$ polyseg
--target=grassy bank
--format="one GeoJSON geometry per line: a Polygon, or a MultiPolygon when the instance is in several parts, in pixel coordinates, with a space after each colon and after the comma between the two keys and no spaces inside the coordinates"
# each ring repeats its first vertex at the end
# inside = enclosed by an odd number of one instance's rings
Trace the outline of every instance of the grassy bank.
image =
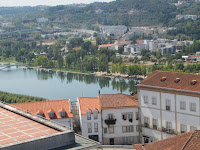
{"type": "Polygon", "coordinates": [[[2,101],[8,103],[14,103],[29,102],[39,101],[43,101],[45,100],[44,98],[36,97],[29,96],[17,94],[14,94],[0,91],[0,101],[2,101]]]}

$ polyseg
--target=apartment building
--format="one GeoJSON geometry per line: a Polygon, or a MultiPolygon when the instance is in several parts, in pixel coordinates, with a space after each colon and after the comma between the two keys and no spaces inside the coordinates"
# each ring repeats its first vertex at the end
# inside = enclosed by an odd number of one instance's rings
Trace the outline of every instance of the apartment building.
{"type": "Polygon", "coordinates": [[[97,98],[86,98],[80,97],[78,98],[80,114],[80,120],[82,135],[96,140],[98,136],[98,141],[106,145],[124,145],[136,143],[139,143],[139,124],[138,105],[138,101],[134,97],[130,95],[120,94],[99,94],[97,98]]]}
{"type": "Polygon", "coordinates": [[[148,143],[168,138],[169,137],[183,133],[198,129],[200,129],[200,109],[199,111],[200,103],[200,75],[192,74],[181,73],[161,71],[154,71],[151,75],[141,82],[138,86],[138,94],[140,118],[140,123],[142,127],[142,134],[141,139],[142,143],[148,143]]]}

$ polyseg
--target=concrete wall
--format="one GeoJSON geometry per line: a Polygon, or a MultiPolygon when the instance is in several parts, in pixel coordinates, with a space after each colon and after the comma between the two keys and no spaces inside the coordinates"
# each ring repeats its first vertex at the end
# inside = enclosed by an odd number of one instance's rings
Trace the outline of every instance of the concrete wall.
{"type": "Polygon", "coordinates": [[[62,119],[53,119],[54,122],[58,122],[58,123],[70,128],[73,128],[73,125],[72,118],[64,118],[62,119]]]}
{"type": "Polygon", "coordinates": [[[64,146],[71,145],[75,143],[75,137],[74,132],[70,132],[66,131],[68,132],[64,132],[52,135],[53,136],[44,136],[37,138],[32,139],[24,141],[20,143],[12,145],[11,143],[9,146],[0,149],[7,150],[47,150],[57,148],[64,146]]]}

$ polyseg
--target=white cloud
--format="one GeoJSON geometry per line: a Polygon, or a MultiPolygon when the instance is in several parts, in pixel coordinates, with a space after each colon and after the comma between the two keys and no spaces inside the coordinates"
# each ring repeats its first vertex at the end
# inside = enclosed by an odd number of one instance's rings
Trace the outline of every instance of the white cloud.
{"type": "Polygon", "coordinates": [[[0,6],[31,6],[44,5],[53,6],[60,5],[64,5],[76,3],[85,3],[89,4],[87,3],[98,2],[109,2],[114,0],[76,0],[78,1],[70,0],[0,0],[0,6]]]}

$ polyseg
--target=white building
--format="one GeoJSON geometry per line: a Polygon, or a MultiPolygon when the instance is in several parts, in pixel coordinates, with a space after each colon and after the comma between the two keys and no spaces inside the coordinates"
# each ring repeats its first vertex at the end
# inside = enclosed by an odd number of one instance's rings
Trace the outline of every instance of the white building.
{"type": "Polygon", "coordinates": [[[49,21],[48,18],[43,18],[45,17],[36,19],[38,23],[45,23],[49,21]]]}
{"type": "Polygon", "coordinates": [[[141,119],[140,118],[140,123],[142,127],[142,134],[141,139],[143,143],[147,143],[159,140],[165,139],[172,136],[197,129],[200,129],[200,75],[181,73],[170,72],[160,71],[154,71],[152,74],[138,85],[139,103],[141,119]]]}
{"type": "Polygon", "coordinates": [[[99,94],[97,98],[78,98],[79,104],[80,104],[79,109],[81,128],[83,136],[88,137],[94,139],[98,137],[99,141],[103,144],[108,145],[124,145],[136,143],[139,143],[139,127],[138,104],[137,100],[135,100],[133,96],[122,94],[99,94]],[[95,115],[97,118],[99,119],[95,119],[95,115]],[[98,112],[98,116],[97,113],[95,113],[98,112]],[[98,126],[98,131],[97,129],[98,126]]]}
{"type": "Polygon", "coordinates": [[[145,44],[140,43],[138,44],[134,44],[133,46],[133,44],[125,46],[124,47],[124,52],[126,52],[132,54],[140,54],[142,49],[145,49],[145,44]]]}
{"type": "Polygon", "coordinates": [[[81,132],[82,136],[92,139],[97,141],[102,142],[102,129],[101,118],[101,114],[100,103],[98,98],[84,97],[78,97],[79,113],[80,124],[81,128],[81,132]]]}

